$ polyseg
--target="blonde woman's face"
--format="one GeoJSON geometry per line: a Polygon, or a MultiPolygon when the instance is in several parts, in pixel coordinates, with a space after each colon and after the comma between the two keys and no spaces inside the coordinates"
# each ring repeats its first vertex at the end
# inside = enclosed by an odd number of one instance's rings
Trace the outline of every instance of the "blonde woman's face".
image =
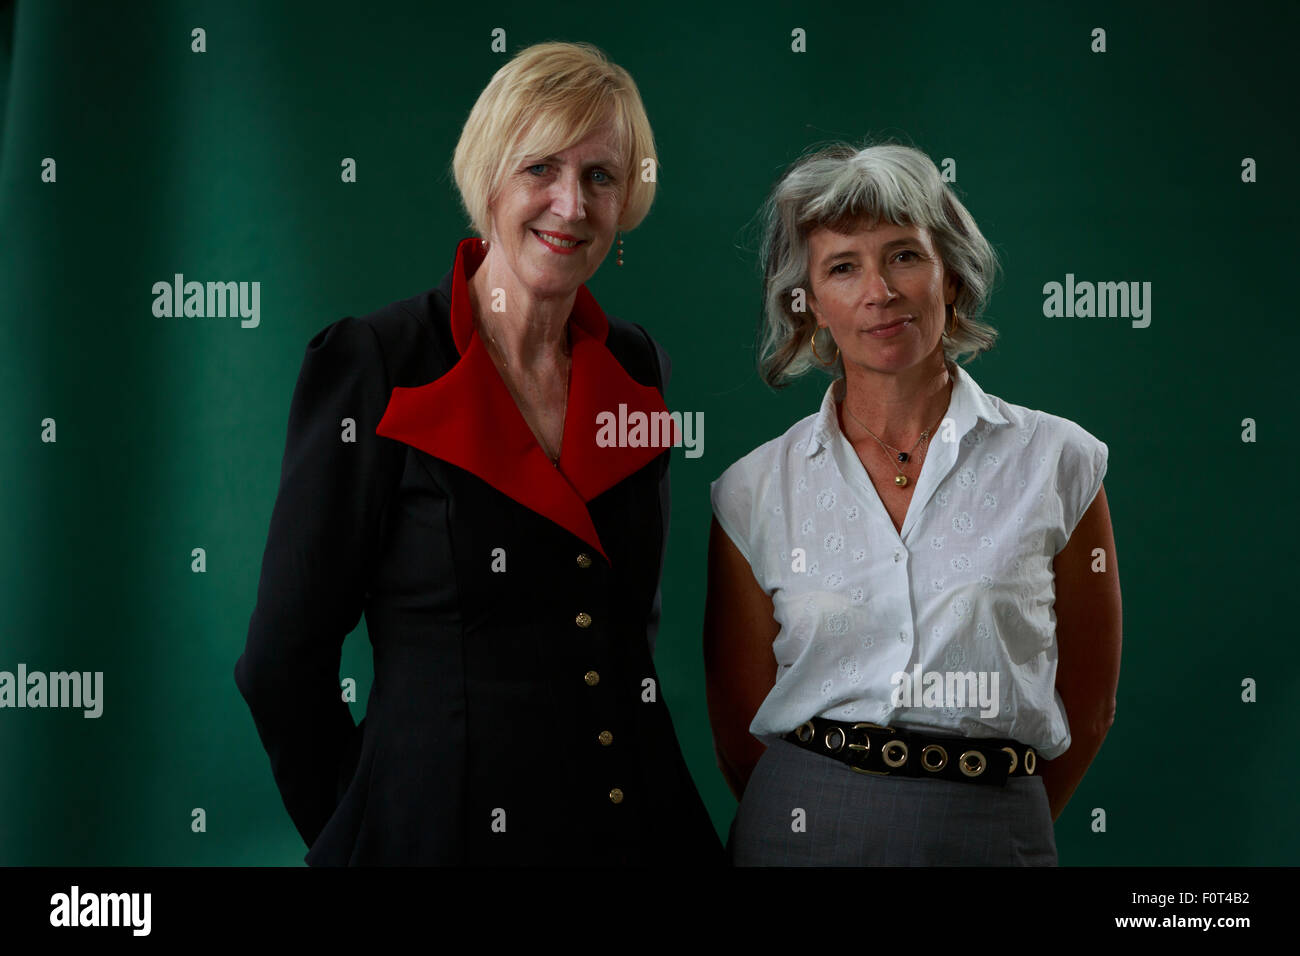
{"type": "MultiPolygon", "coordinates": [[[[846,235],[821,226],[809,234],[809,306],[820,326],[828,328],[846,363],[851,362],[883,373],[900,371],[919,363],[937,349],[946,321],[945,306],[955,300],[957,279],[945,269],[927,228],[882,222],[846,235]]],[[[821,331],[816,345],[823,358],[834,352],[821,331]]]]}
{"type": "Polygon", "coordinates": [[[627,193],[627,184],[622,181],[623,162],[614,145],[614,130],[607,124],[579,143],[550,156],[525,158],[507,175],[490,208],[492,227],[490,254],[500,256],[521,283],[538,296],[562,296],[570,294],[593,275],[611,247],[627,193]]]}

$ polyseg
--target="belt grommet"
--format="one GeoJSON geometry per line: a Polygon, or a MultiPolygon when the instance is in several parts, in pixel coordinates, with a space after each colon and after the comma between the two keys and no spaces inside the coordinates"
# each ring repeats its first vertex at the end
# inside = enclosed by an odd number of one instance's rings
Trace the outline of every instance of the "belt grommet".
{"type": "Polygon", "coordinates": [[[921,756],[921,763],[924,769],[933,772],[937,772],[943,769],[946,765],[948,758],[945,750],[942,746],[935,744],[931,744],[922,749],[921,756]],[[932,765],[929,758],[932,753],[938,754],[938,760],[937,764],[932,765]]]}
{"type": "Polygon", "coordinates": [[[1024,758],[1025,773],[1028,775],[1034,775],[1036,768],[1036,755],[1032,748],[1027,748],[1024,758]]]}
{"type": "Polygon", "coordinates": [[[836,753],[844,748],[846,742],[846,735],[843,728],[836,726],[826,732],[823,738],[823,742],[826,749],[832,753],[836,753]],[[839,743],[835,746],[831,746],[831,738],[833,734],[839,734],[839,743]]]}
{"type": "Polygon", "coordinates": [[[970,750],[963,753],[959,759],[959,768],[964,775],[972,778],[977,777],[983,773],[986,767],[986,760],[982,752],[975,750],[970,750]]]}
{"type": "Polygon", "coordinates": [[[905,764],[908,758],[908,748],[906,743],[900,740],[894,739],[884,745],[881,750],[881,758],[886,765],[892,768],[896,768],[905,764]],[[894,748],[901,749],[901,757],[895,757],[891,755],[894,748]]]}
{"type": "Polygon", "coordinates": [[[1016,752],[1013,747],[1002,747],[1002,751],[1006,752],[1010,757],[1010,765],[1008,771],[1008,776],[1014,774],[1019,762],[1016,752]]]}
{"type": "Polygon", "coordinates": [[[802,743],[806,743],[815,737],[815,729],[811,720],[809,720],[795,729],[794,734],[797,740],[802,743]]]}

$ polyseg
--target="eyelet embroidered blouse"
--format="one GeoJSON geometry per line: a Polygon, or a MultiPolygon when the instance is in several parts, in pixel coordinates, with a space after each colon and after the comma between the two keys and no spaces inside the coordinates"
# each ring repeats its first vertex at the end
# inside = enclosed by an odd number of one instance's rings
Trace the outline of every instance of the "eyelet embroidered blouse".
{"type": "Polygon", "coordinates": [[[972,737],[1008,737],[1032,746],[1046,759],[1058,757],[1071,743],[1065,712],[1057,692],[1053,559],[1064,547],[1103,483],[1108,457],[1108,446],[1068,419],[1008,403],[985,393],[964,368],[950,364],[955,380],[944,422],[929,444],[901,531],[896,530],[855,450],[839,428],[835,406],[843,398],[843,380],[830,385],[819,410],[731,465],[710,488],[716,520],[747,560],[759,585],[771,596],[780,630],[772,646],[778,666],[773,687],[755,715],[749,731],[761,740],[792,730],[814,716],[972,737]]]}

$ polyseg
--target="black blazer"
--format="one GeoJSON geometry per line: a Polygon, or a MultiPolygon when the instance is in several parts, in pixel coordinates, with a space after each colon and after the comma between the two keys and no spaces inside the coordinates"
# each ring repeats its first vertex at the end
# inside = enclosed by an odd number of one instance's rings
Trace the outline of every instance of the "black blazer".
{"type": "Polygon", "coordinates": [[[465,240],[440,287],[359,318],[342,318],[311,338],[293,396],[281,477],[244,653],[234,668],[285,804],[315,864],[607,864],[721,862],[721,847],[681,755],[651,657],[666,523],[668,451],[661,447],[606,447],[597,439],[597,414],[664,410],[658,347],[640,326],[605,317],[583,286],[570,321],[574,368],[559,468],[542,454],[473,329],[465,282],[483,253],[475,240],[465,240]],[[374,655],[374,680],[364,720],[355,727],[339,686],[340,646],[364,612],[374,655]]]}

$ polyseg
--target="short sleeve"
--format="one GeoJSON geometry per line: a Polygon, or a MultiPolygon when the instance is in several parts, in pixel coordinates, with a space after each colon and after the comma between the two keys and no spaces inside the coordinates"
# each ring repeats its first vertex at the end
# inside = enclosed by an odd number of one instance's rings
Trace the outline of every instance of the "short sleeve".
{"type": "Polygon", "coordinates": [[[754,489],[746,459],[732,465],[711,486],[710,492],[713,512],[719,524],[753,569],[757,580],[759,572],[752,555],[751,533],[754,489]]]}
{"type": "Polygon", "coordinates": [[[1073,422],[1066,422],[1057,478],[1067,543],[1084,515],[1095,499],[1101,487],[1108,465],[1108,446],[1103,442],[1073,422]]]}

